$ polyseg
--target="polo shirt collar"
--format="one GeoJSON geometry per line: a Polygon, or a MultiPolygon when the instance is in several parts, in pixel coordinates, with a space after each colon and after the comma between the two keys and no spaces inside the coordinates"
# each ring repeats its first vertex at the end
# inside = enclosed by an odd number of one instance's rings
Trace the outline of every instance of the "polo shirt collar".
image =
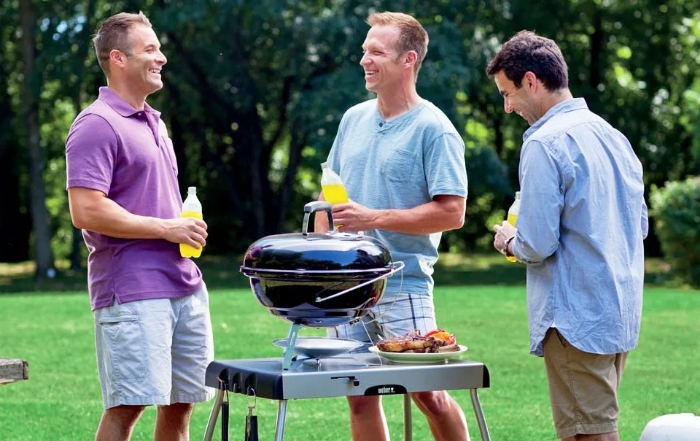
{"type": "MultiPolygon", "coordinates": [[[[98,99],[103,101],[112,108],[112,109],[123,117],[130,117],[142,112],[141,110],[137,110],[129,104],[111,89],[103,86],[99,88],[99,92],[98,99]]],[[[145,104],[143,112],[147,114],[153,114],[159,117],[161,113],[153,109],[147,102],[145,104]]]]}

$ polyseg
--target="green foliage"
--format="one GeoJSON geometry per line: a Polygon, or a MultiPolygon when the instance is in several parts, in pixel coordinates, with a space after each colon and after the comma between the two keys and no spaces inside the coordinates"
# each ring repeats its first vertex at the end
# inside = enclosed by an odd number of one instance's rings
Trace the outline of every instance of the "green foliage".
{"type": "Polygon", "coordinates": [[[655,219],[655,226],[666,261],[670,264],[673,272],[679,279],[695,287],[700,287],[700,232],[697,227],[700,223],[700,176],[682,181],[669,182],[662,188],[653,187],[651,194],[651,214],[655,219]]]}
{"type": "MultiPolygon", "coordinates": [[[[644,165],[647,188],[700,172],[698,49],[700,18],[696,0],[559,1],[554,8],[549,0],[417,0],[298,0],[294,1],[192,0],[145,1],[65,0],[61,2],[30,2],[36,14],[37,77],[41,80],[39,119],[48,212],[53,233],[52,246],[59,259],[80,250],[71,241],[71,228],[61,168],[65,135],[74,115],[92,101],[105,81],[91,47],[91,38],[100,21],[116,12],[144,10],[153,24],[169,62],[162,71],[166,88],[148,99],[159,110],[171,131],[178,161],[180,187],[199,186],[211,238],[209,253],[223,254],[240,251],[261,235],[299,230],[302,205],[318,195],[319,164],[326,158],[344,110],[374,95],[366,92],[359,63],[370,11],[399,10],[414,14],[430,33],[430,47],[416,86],[421,96],[444,110],[465,138],[470,188],[465,228],[445,234],[445,249],[469,250],[489,246],[492,223],[501,218],[518,186],[517,168],[525,123],[519,116],[504,114],[502,98],[483,70],[502,42],[521,29],[532,29],[557,41],[568,61],[570,89],[627,136],[644,165]]],[[[29,250],[31,218],[30,157],[26,144],[31,130],[22,114],[23,62],[18,27],[19,1],[0,3],[0,129],[0,182],[12,195],[1,200],[0,225],[13,231],[13,245],[0,246],[0,261],[13,259],[13,249],[29,250]]],[[[654,240],[647,240],[647,252],[658,255],[654,240]]]]}

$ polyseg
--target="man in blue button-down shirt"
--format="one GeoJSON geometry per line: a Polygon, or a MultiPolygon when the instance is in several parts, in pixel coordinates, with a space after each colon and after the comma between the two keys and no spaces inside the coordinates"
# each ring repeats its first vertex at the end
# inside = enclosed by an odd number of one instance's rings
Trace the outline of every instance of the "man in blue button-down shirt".
{"type": "Polygon", "coordinates": [[[554,422],[558,437],[565,440],[617,441],[618,388],[628,352],[637,345],[641,319],[644,266],[643,241],[649,231],[641,164],[625,136],[589,110],[583,98],[574,99],[568,88],[567,66],[557,45],[551,40],[523,31],[504,44],[487,69],[504,98],[506,113],[516,112],[532,125],[524,134],[519,167],[521,206],[515,227],[506,222],[495,226],[494,248],[509,256],[513,256],[527,265],[527,296],[531,354],[544,357],[547,374],[554,422]]]}

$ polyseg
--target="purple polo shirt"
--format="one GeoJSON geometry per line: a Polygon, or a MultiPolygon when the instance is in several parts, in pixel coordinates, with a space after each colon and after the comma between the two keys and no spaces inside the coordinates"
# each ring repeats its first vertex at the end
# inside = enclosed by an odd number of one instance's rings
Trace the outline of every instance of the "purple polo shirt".
{"type": "MultiPolygon", "coordinates": [[[[82,187],[100,191],[131,213],[166,219],[180,216],[182,201],[177,180],[177,165],[172,143],[159,113],[146,104],[143,111],[134,109],[108,87],[101,87],[97,100],[79,114],[71,127],[66,142],[67,188],[82,187]]],[[[83,229],[83,236],[89,251],[88,264],[88,284],[92,310],[113,305],[115,297],[119,303],[149,299],[182,297],[193,294],[200,288],[202,281],[201,273],[194,262],[180,256],[179,245],[160,239],[118,239],[83,229]]]]}

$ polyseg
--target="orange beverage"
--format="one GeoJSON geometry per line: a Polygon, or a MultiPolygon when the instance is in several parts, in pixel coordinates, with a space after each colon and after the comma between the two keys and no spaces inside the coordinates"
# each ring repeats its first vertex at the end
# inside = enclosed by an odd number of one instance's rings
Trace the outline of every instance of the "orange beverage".
{"type": "MultiPolygon", "coordinates": [[[[202,251],[202,247],[196,248],[188,244],[183,244],[179,244],[180,249],[180,253],[182,257],[197,258],[201,256],[202,251]]],[[[189,211],[183,211],[180,217],[190,217],[199,219],[203,219],[203,216],[201,212],[189,211]]]]}
{"type": "Polygon", "coordinates": [[[332,205],[349,202],[349,198],[346,190],[343,184],[341,183],[339,184],[332,184],[322,185],[322,189],[324,196],[325,200],[332,205]]]}

